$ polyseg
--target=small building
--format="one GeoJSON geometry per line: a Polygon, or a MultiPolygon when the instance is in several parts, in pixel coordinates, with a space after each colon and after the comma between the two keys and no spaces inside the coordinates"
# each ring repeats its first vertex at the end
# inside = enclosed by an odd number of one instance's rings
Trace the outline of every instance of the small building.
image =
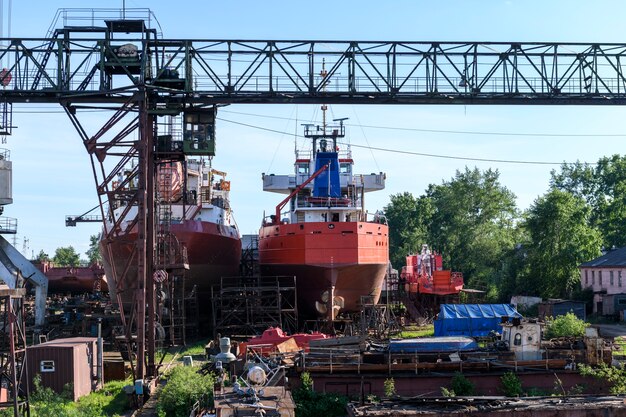
{"type": "Polygon", "coordinates": [[[607,251],[604,255],[579,265],[581,281],[581,285],[583,289],[590,289],[594,292],[593,303],[593,312],[602,315],[619,316],[620,312],[626,309],[626,247],[607,251]]]}
{"type": "Polygon", "coordinates": [[[76,337],[54,340],[40,344],[27,347],[28,382],[32,390],[34,378],[39,375],[41,379],[41,386],[50,388],[57,393],[61,394],[66,386],[71,386],[73,400],[75,401],[82,396],[89,394],[97,388],[96,374],[97,356],[97,338],[87,337],[76,337]]]}
{"type": "Polygon", "coordinates": [[[544,320],[548,317],[555,317],[565,315],[571,311],[575,316],[581,320],[586,320],[586,303],[583,301],[552,299],[548,299],[548,300],[539,304],[538,313],[539,319],[544,320]]]}
{"type": "Polygon", "coordinates": [[[434,322],[434,336],[457,336],[480,337],[488,336],[493,332],[501,333],[500,323],[523,317],[509,304],[442,304],[437,318],[434,322]]]}
{"type": "Polygon", "coordinates": [[[510,305],[511,303],[517,311],[524,311],[529,309],[542,302],[542,297],[526,296],[520,295],[516,295],[511,297],[510,305]]]}

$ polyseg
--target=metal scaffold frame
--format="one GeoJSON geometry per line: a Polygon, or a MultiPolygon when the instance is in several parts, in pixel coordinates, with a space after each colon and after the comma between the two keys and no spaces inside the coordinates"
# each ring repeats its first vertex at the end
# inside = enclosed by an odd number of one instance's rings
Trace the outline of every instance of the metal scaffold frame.
{"type": "Polygon", "coordinates": [[[13,407],[14,417],[30,417],[30,410],[28,401],[29,393],[29,385],[26,361],[26,343],[25,312],[23,298],[26,292],[24,288],[18,289],[0,289],[0,346],[0,390],[5,390],[8,399],[0,404],[0,409],[7,407],[13,407]]]}
{"type": "Polygon", "coordinates": [[[298,327],[296,276],[284,276],[266,277],[256,276],[254,277],[238,277],[222,278],[219,286],[212,288],[213,323],[214,333],[228,331],[228,334],[251,335],[259,334],[269,327],[279,327],[289,333],[295,333],[298,327]]]}

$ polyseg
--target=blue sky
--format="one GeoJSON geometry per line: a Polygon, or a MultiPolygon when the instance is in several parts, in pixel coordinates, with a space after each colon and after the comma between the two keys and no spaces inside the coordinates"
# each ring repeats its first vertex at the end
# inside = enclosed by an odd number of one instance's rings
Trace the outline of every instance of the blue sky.
{"type": "MultiPolygon", "coordinates": [[[[562,42],[624,42],[626,1],[495,1],[485,0],[445,1],[306,1],[153,1],[126,0],[127,8],[150,7],[160,22],[165,38],[216,39],[332,39],[341,40],[562,42]]],[[[466,157],[562,162],[580,160],[594,162],[601,156],[623,152],[626,134],[622,125],[625,110],[620,107],[478,106],[355,106],[332,106],[333,117],[349,117],[348,139],[354,144],[466,157]],[[472,135],[366,128],[358,125],[452,131],[537,133],[531,136],[472,135]],[[553,137],[540,134],[590,134],[586,137],[553,137]],[[609,134],[625,136],[612,137],[592,136],[609,134]]],[[[98,232],[99,224],[82,224],[75,228],[64,227],[64,215],[81,213],[93,207],[97,201],[88,157],[70,122],[58,107],[15,105],[14,124],[18,126],[4,147],[11,150],[14,167],[13,204],[5,208],[5,215],[19,219],[17,247],[22,250],[24,238],[28,239],[27,256],[42,250],[52,255],[56,247],[72,245],[82,253],[88,248],[89,236],[98,232]]],[[[256,233],[264,211],[271,211],[281,196],[262,192],[261,173],[287,174],[293,171],[293,132],[319,114],[319,106],[271,105],[238,105],[225,107],[218,116],[223,120],[218,124],[218,153],[213,166],[227,172],[232,184],[232,205],[242,234],[256,233]],[[225,119],[287,132],[282,135],[232,124],[225,119]]],[[[366,204],[370,212],[385,207],[391,194],[407,191],[419,196],[430,183],[439,183],[466,165],[499,169],[502,183],[517,195],[519,208],[526,208],[547,189],[550,170],[558,166],[483,163],[402,155],[353,148],[357,173],[387,172],[387,190],[367,195],[366,204]]],[[[44,37],[57,8],[121,7],[122,1],[32,1],[12,2],[11,36],[16,37],[44,37]]],[[[3,33],[7,35],[6,11],[9,0],[4,0],[5,18],[3,33]]],[[[90,125],[96,130],[98,121],[90,125]]]]}

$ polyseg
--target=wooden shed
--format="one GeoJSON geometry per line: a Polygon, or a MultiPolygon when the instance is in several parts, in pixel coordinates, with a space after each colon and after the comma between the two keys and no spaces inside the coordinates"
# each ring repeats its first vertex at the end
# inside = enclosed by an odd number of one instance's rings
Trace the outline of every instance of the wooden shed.
{"type": "Polygon", "coordinates": [[[71,384],[73,401],[94,391],[97,387],[96,375],[97,355],[97,338],[87,337],[75,337],[73,338],[57,339],[27,348],[28,382],[32,390],[34,378],[39,374],[42,386],[50,388],[58,393],[62,393],[66,385],[71,384]]]}

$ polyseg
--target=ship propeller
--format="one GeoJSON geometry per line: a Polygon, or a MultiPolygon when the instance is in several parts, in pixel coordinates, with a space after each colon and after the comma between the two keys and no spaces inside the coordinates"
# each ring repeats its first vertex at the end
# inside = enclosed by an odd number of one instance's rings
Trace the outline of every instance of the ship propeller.
{"type": "Polygon", "coordinates": [[[326,303],[321,303],[323,302],[316,301],[315,303],[315,307],[318,313],[322,315],[325,315],[327,312],[327,307],[326,303]]]}

